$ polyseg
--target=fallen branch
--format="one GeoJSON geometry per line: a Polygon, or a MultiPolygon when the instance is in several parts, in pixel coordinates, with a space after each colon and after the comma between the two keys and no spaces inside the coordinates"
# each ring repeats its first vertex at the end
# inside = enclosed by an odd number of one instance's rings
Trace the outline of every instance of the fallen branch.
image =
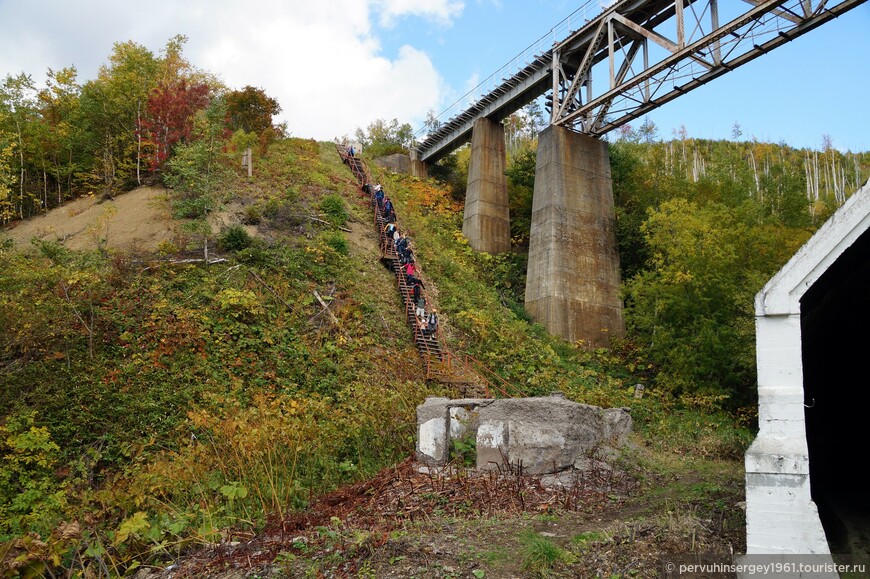
{"type": "MultiPolygon", "coordinates": [[[[330,222],[316,217],[304,214],[294,214],[291,216],[305,218],[310,220],[327,225],[334,225],[330,222]]],[[[334,226],[342,231],[347,232],[352,232],[352,230],[344,227],[338,226],[334,226]]]]}
{"type": "Polygon", "coordinates": [[[272,289],[269,285],[264,282],[256,272],[249,270],[249,274],[250,274],[277,299],[283,304],[290,310],[292,310],[292,307],[272,289]]]}
{"type": "MultiPolygon", "coordinates": [[[[313,294],[323,308],[323,309],[329,316],[334,325],[340,329],[341,327],[339,320],[335,316],[329,309],[328,305],[322,298],[316,290],[313,290],[313,294]]],[[[351,337],[342,331],[344,335],[348,342],[351,341],[351,337]]]]}
{"type": "Polygon", "coordinates": [[[242,264],[238,264],[233,266],[226,269],[221,276],[222,277],[228,277],[230,273],[242,266],[242,264]]]}
{"type": "Polygon", "coordinates": [[[329,309],[328,305],[325,302],[316,290],[314,290],[313,294],[318,301],[329,316],[332,321],[336,326],[340,325],[339,321],[329,309]]]}

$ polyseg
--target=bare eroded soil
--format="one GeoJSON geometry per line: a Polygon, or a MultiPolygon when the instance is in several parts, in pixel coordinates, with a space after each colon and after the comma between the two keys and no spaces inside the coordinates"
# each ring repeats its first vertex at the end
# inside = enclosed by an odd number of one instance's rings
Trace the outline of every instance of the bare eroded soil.
{"type": "Polygon", "coordinates": [[[45,214],[15,223],[11,226],[0,231],[0,238],[10,238],[19,246],[27,246],[32,238],[57,241],[72,249],[94,249],[100,245],[114,249],[137,249],[148,251],[156,249],[162,241],[172,241],[183,222],[171,219],[167,190],[161,187],[144,186],[110,199],[104,199],[94,196],[86,196],[72,201],[45,214]]]}

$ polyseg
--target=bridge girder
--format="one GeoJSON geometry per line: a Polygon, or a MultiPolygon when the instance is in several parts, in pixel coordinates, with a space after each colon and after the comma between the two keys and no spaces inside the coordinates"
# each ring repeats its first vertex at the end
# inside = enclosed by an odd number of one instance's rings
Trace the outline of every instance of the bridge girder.
{"type": "Polygon", "coordinates": [[[417,147],[418,158],[433,163],[469,140],[474,121],[481,116],[500,121],[547,92],[551,124],[560,125],[579,132],[599,137],[833,19],[864,2],[860,0],[747,0],[724,2],[720,0],[624,0],[613,5],[535,58],[521,70],[430,134],[417,147]],[[722,12],[728,12],[729,21],[721,25],[722,12]]]}

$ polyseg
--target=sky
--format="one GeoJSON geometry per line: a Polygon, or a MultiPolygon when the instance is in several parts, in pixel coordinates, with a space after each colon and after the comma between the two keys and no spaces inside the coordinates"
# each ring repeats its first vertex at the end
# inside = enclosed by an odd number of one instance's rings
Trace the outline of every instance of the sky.
{"type": "MultiPolygon", "coordinates": [[[[76,66],[80,83],[95,78],[99,67],[107,62],[114,43],[132,40],[159,54],[169,38],[181,33],[189,38],[183,54],[195,66],[215,74],[232,90],[254,85],[278,100],[282,108],[280,118],[293,136],[326,140],[350,136],[376,119],[397,119],[419,130],[428,111],[441,112],[487,76],[491,75],[581,6],[582,0],[261,0],[249,3],[225,0],[26,0],[0,0],[0,77],[26,72],[42,87],[46,70],[76,66]]],[[[786,143],[795,147],[820,148],[825,134],[839,150],[870,151],[870,34],[870,3],[865,3],[839,18],[648,114],[662,138],[670,138],[683,126],[691,138],[730,139],[736,122],[744,139],[786,143]]]]}

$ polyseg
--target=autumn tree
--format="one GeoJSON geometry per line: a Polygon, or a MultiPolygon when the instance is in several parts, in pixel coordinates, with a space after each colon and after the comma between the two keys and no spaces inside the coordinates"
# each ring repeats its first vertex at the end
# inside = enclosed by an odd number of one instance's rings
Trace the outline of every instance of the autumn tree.
{"type": "Polygon", "coordinates": [[[151,92],[157,86],[160,63],[151,51],[135,42],[115,43],[108,64],[101,67],[96,80],[87,82],[82,89],[82,108],[97,154],[94,171],[105,188],[110,190],[117,186],[117,182],[140,184],[142,177],[145,130],[143,126],[147,102],[151,92]]]}
{"type": "MultiPolygon", "coordinates": [[[[160,60],[159,83],[164,86],[170,86],[182,81],[191,81],[196,73],[191,65],[183,55],[183,48],[189,38],[184,35],[176,35],[168,40],[161,52],[163,57],[160,60]]],[[[202,80],[197,78],[195,82],[202,80]]]]}
{"type": "Polygon", "coordinates": [[[53,177],[57,206],[62,203],[64,196],[72,196],[73,176],[76,171],[81,169],[78,143],[79,139],[78,122],[79,99],[81,87],[77,84],[77,71],[74,66],[56,71],[48,69],[46,87],[39,91],[38,97],[41,116],[46,128],[43,163],[44,171],[49,171],[53,177]]]}
{"type": "Polygon", "coordinates": [[[281,108],[275,99],[267,95],[263,89],[247,86],[240,90],[230,92],[224,97],[229,127],[232,131],[243,130],[247,133],[254,133],[261,134],[271,130],[273,117],[281,112],[281,108]]]}
{"type": "Polygon", "coordinates": [[[530,235],[532,206],[534,187],[537,152],[536,147],[527,146],[526,148],[511,156],[505,173],[508,179],[508,183],[511,235],[514,240],[522,244],[527,243],[530,235]]]}
{"type": "Polygon", "coordinates": [[[13,192],[15,177],[12,169],[13,143],[14,136],[4,129],[8,118],[9,113],[0,106],[0,224],[6,224],[14,218],[14,212],[15,202],[13,192]]]}
{"type": "Polygon", "coordinates": [[[166,185],[176,192],[175,212],[176,216],[196,218],[205,216],[214,206],[216,189],[228,173],[223,152],[226,142],[226,107],[222,98],[214,98],[206,108],[198,111],[195,115],[191,138],[188,142],[177,144],[173,157],[167,163],[163,178],[166,185]]]}
{"type": "Polygon", "coordinates": [[[413,129],[409,123],[401,123],[395,118],[390,121],[378,119],[369,124],[366,130],[357,127],[355,134],[356,138],[371,157],[378,157],[398,153],[407,153],[413,141],[413,129]]]}
{"type": "Polygon", "coordinates": [[[441,127],[442,123],[436,115],[433,109],[429,109],[431,110],[427,111],[426,118],[423,124],[424,129],[428,133],[432,133],[436,131],[441,127]]]}
{"type": "Polygon", "coordinates": [[[175,143],[189,139],[193,128],[193,120],[196,112],[206,107],[209,99],[209,86],[202,83],[190,86],[182,79],[169,85],[162,84],[152,91],[146,105],[146,114],[141,127],[148,136],[150,149],[148,156],[149,170],[153,171],[159,168],[169,157],[175,143]]]}
{"type": "Polygon", "coordinates": [[[653,143],[659,139],[659,133],[658,128],[652,120],[647,116],[639,129],[640,138],[647,144],[653,143]]]}
{"type": "Polygon", "coordinates": [[[538,133],[546,127],[547,123],[544,111],[537,99],[524,107],[524,111],[529,120],[529,130],[536,139],[538,133]]]}
{"type": "Polygon", "coordinates": [[[744,221],[741,212],[716,202],[702,206],[688,200],[676,198],[665,201],[651,212],[641,229],[650,250],[650,260],[646,268],[627,282],[628,324],[633,337],[640,342],[660,369],[657,378],[659,386],[677,395],[692,396],[699,394],[719,395],[739,406],[751,401],[755,379],[752,303],[754,295],[808,236],[806,229],[777,226],[759,226],[744,221]]]}
{"type": "Polygon", "coordinates": [[[32,139],[38,119],[35,100],[35,87],[32,79],[29,75],[22,73],[16,76],[7,75],[0,87],[0,108],[6,121],[6,133],[12,137],[7,142],[7,147],[11,147],[14,170],[17,175],[17,194],[12,203],[19,218],[24,218],[25,214],[30,215],[33,209],[34,195],[25,187],[28,176],[28,165],[36,139],[32,139]]]}

